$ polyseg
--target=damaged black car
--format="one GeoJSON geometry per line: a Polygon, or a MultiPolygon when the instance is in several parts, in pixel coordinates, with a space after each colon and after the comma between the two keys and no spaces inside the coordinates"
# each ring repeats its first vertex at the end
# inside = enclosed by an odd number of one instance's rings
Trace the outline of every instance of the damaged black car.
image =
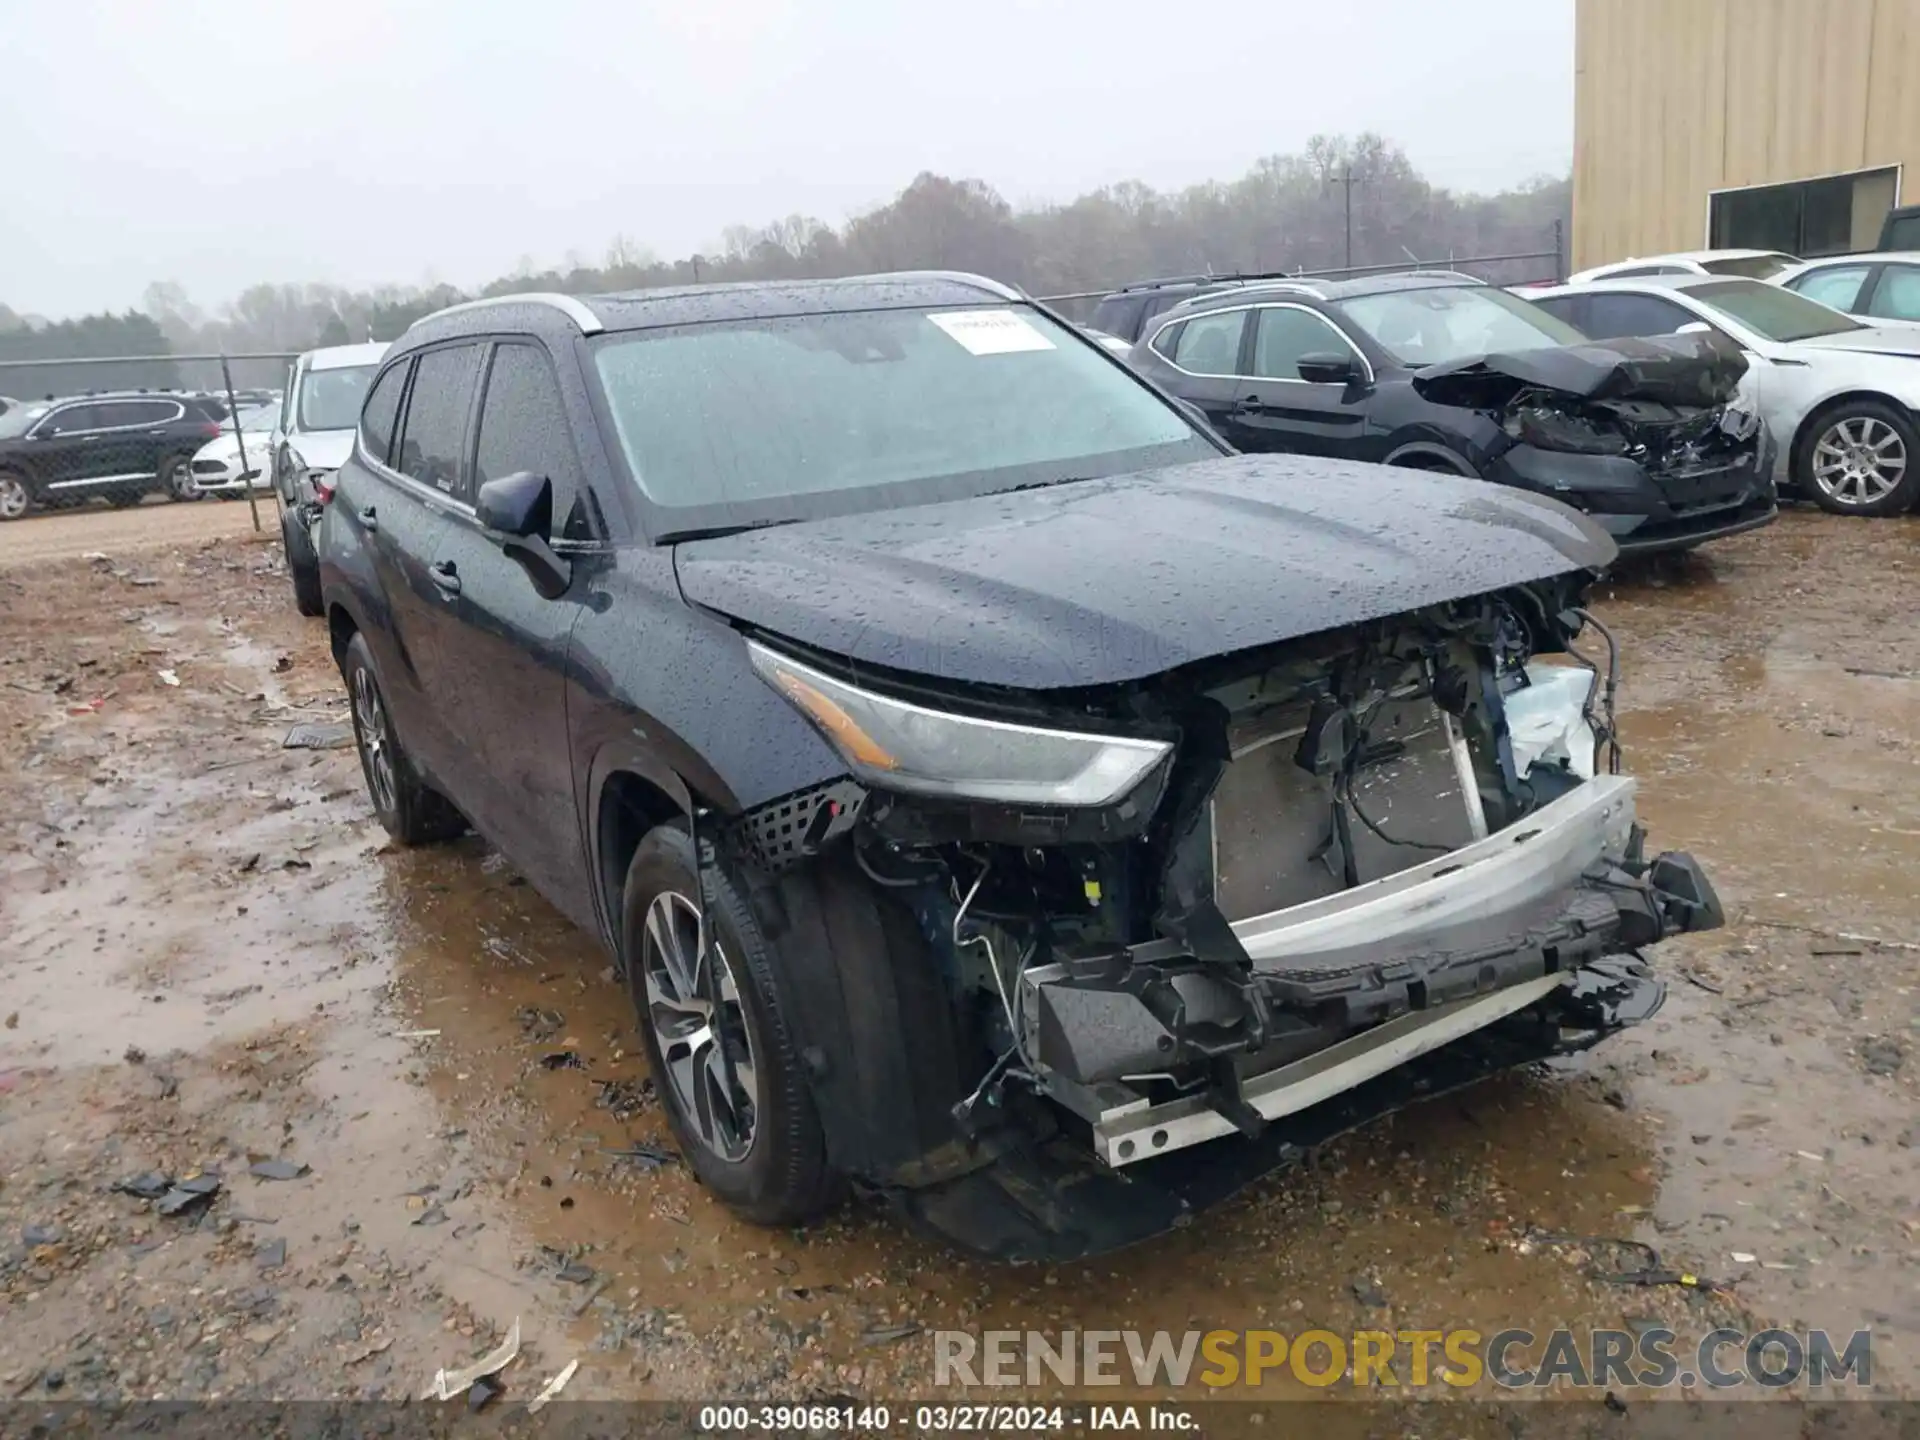
{"type": "Polygon", "coordinates": [[[1240,451],[1312,454],[1471,476],[1552,496],[1588,513],[1628,554],[1683,549],[1768,524],[1776,515],[1771,444],[1744,389],[1745,355],[1709,333],[1595,342],[1524,298],[1456,274],[1413,274],[1345,281],[1267,280],[1193,298],[1163,313],[1134,348],[1129,361],[1172,393],[1200,408],[1223,438],[1240,451]]]}
{"type": "Polygon", "coordinates": [[[425,318],[388,352],[319,535],[323,597],[375,812],[402,843],[448,838],[471,824],[615,957],[677,1139],[697,1176],[739,1213],[770,1225],[805,1222],[857,1186],[971,1250],[1011,1259],[1069,1259],[1154,1235],[1356,1123],[1503,1068],[1581,1050],[1656,1010],[1665,990],[1641,952],[1667,935],[1722,923],[1713,887],[1692,858],[1647,847],[1613,712],[1622,657],[1581,599],[1616,547],[1592,522],[1553,500],[1469,480],[1317,458],[1237,455],[1103,348],[1000,285],[964,275],[915,275],[592,297],[507,296],[425,318]]]}

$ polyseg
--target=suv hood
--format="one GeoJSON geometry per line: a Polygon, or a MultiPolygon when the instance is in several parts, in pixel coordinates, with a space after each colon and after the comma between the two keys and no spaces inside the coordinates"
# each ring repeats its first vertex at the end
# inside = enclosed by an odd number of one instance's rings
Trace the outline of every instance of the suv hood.
{"type": "Polygon", "coordinates": [[[1426,368],[1411,376],[1412,387],[1424,398],[1439,405],[1491,410],[1505,408],[1522,390],[1546,390],[1590,401],[1633,399],[1689,406],[1722,406],[1734,398],[1748,365],[1743,353],[1711,332],[1640,338],[1626,338],[1471,357],[1426,368]]]}
{"type": "Polygon", "coordinates": [[[685,599],[753,627],[856,662],[958,682],[1042,689],[1108,684],[1147,677],[1188,663],[1611,562],[1616,548],[1599,527],[1556,501],[1466,478],[1300,456],[1240,456],[1143,473],[762,529],[676,546],[676,567],[685,599]]]}

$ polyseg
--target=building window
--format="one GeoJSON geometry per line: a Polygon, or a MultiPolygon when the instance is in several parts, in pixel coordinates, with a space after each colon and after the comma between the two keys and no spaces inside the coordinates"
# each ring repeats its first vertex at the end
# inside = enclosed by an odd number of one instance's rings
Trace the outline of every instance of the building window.
{"type": "Polygon", "coordinates": [[[1709,199],[1709,241],[1713,248],[1747,248],[1780,251],[1809,258],[1868,250],[1876,246],[1882,221],[1896,201],[1898,171],[1889,168],[1780,184],[1722,191],[1709,199]]]}

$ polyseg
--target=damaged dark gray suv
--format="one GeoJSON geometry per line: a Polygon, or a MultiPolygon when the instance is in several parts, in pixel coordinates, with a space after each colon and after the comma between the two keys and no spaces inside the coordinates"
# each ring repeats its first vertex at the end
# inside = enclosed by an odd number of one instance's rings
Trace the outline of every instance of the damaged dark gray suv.
{"type": "Polygon", "coordinates": [[[697,1175],[739,1212],[768,1224],[805,1221],[857,1184],[970,1249],[1009,1258],[1071,1258],[1149,1236],[1368,1117],[1504,1067],[1583,1048],[1656,1009],[1665,991],[1636,951],[1672,933],[1721,923],[1713,888],[1687,855],[1648,855],[1614,733],[1617,656],[1580,598],[1615,546],[1593,523],[1554,501],[1469,480],[1310,457],[1236,457],[1122,362],[1005,287],[965,275],[913,274],[841,281],[480,302],[421,320],[387,356],[320,531],[322,590],[374,807],[396,839],[417,843],[477,827],[563,911],[602,936],[627,982],[672,1124],[697,1175]]]}

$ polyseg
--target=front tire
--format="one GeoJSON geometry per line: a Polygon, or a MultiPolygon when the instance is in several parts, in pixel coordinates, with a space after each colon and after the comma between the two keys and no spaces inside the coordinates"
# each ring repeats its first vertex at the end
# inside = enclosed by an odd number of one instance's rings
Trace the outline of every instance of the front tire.
{"type": "Polygon", "coordinates": [[[1823,509],[1836,514],[1876,517],[1905,513],[1920,496],[1920,443],[1910,416],[1896,407],[1876,400],[1850,401],[1816,419],[1801,442],[1794,466],[1795,483],[1823,509]]]}
{"type": "Polygon", "coordinates": [[[623,887],[621,942],[647,1056],[682,1154],[697,1177],[732,1209],[751,1221],[770,1226],[794,1225],[815,1217],[838,1202],[844,1184],[828,1163],[822,1126],[775,980],[775,954],[738,889],[717,865],[705,868],[708,952],[700,956],[698,940],[702,887],[689,834],[677,823],[651,830],[636,850],[623,887]]]}
{"type": "Polygon", "coordinates": [[[11,471],[0,471],[0,523],[24,518],[31,506],[31,494],[23,477],[11,471]]]}
{"type": "Polygon", "coordinates": [[[354,634],[342,658],[341,668],[350,699],[355,738],[370,799],[377,817],[396,843],[413,846],[454,838],[466,830],[466,822],[451,803],[425,783],[399,744],[364,635],[354,634]]]}

